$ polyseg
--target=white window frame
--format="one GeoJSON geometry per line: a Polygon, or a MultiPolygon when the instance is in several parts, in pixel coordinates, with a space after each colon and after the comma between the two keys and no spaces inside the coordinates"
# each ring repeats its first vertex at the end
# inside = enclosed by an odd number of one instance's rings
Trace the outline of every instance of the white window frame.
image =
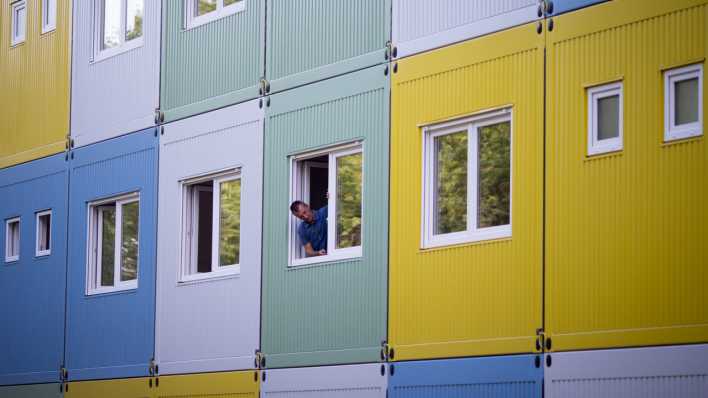
{"type": "Polygon", "coordinates": [[[10,27],[11,47],[16,46],[25,42],[26,38],[27,26],[27,18],[28,20],[27,11],[27,7],[26,0],[20,0],[14,2],[10,4],[10,15],[11,23],[10,27]],[[20,9],[24,9],[24,30],[21,32],[16,32],[18,24],[18,12],[20,9]]]}
{"type": "Polygon", "coordinates": [[[426,126],[422,128],[423,150],[423,187],[422,208],[421,248],[425,249],[497,239],[512,237],[513,201],[513,118],[511,107],[497,110],[488,111],[457,120],[426,126]],[[510,126],[510,161],[509,224],[483,228],[477,228],[478,188],[478,132],[481,127],[507,122],[510,126]],[[468,136],[467,215],[467,230],[435,235],[436,177],[435,146],[435,138],[462,131],[466,131],[468,136]]]}
{"type": "Polygon", "coordinates": [[[703,64],[695,64],[678,68],[668,70],[664,72],[665,88],[664,92],[665,104],[665,112],[664,116],[665,126],[665,131],[664,138],[665,142],[684,139],[703,135],[703,64]],[[693,123],[689,123],[682,125],[675,125],[675,112],[676,108],[675,97],[675,82],[698,78],[698,121],[693,123]]]}
{"type": "MultiPolygon", "coordinates": [[[[121,263],[122,221],[122,209],[123,205],[137,202],[140,205],[140,199],[138,191],[127,194],[104,199],[88,203],[87,228],[87,284],[86,295],[93,295],[133,290],[138,288],[141,256],[138,254],[137,264],[138,274],[134,280],[120,281],[121,263]],[[114,286],[101,286],[101,279],[100,260],[102,256],[102,230],[101,226],[103,214],[100,210],[109,204],[115,204],[114,271],[114,286]]],[[[140,243],[141,230],[139,227],[138,232],[138,240],[140,243]]],[[[139,212],[138,225],[142,216],[139,212]]]]}
{"type": "Polygon", "coordinates": [[[5,263],[19,261],[20,257],[21,249],[21,221],[20,217],[13,217],[15,218],[6,219],[5,238],[5,263]],[[16,255],[9,255],[12,244],[10,240],[10,224],[17,222],[18,228],[17,248],[18,250],[16,255]]]}
{"type": "Polygon", "coordinates": [[[181,261],[179,282],[189,282],[210,279],[227,277],[240,275],[240,265],[241,255],[239,255],[239,263],[221,266],[219,264],[220,222],[220,188],[223,183],[237,180],[241,180],[241,205],[239,217],[243,215],[243,184],[241,168],[235,168],[181,181],[180,190],[182,197],[182,230],[180,238],[181,242],[181,261]],[[212,227],[211,272],[197,273],[199,209],[199,200],[198,191],[209,191],[204,187],[195,187],[194,185],[212,180],[211,190],[212,194],[212,227]]]}
{"type": "Polygon", "coordinates": [[[42,0],[41,3],[40,15],[41,27],[41,33],[43,34],[48,33],[55,30],[57,25],[57,0],[42,0]],[[53,11],[53,14],[50,13],[53,11]],[[53,18],[53,23],[52,20],[52,16],[53,18]]]}
{"type": "Polygon", "coordinates": [[[200,16],[196,16],[196,12],[197,0],[184,0],[185,30],[189,30],[209,23],[222,18],[244,11],[246,8],[246,0],[242,0],[234,4],[224,6],[224,0],[217,0],[217,6],[216,10],[200,16]]]}
{"type": "Polygon", "coordinates": [[[588,109],[588,128],[587,155],[591,156],[608,153],[622,151],[623,149],[623,110],[624,106],[623,97],[623,82],[616,82],[588,88],[587,87],[588,109]],[[601,140],[597,140],[598,132],[598,101],[606,97],[619,96],[619,111],[618,115],[619,121],[618,131],[619,133],[618,137],[601,140]]]}
{"type": "Polygon", "coordinates": [[[51,210],[44,210],[46,211],[37,212],[35,215],[35,231],[36,229],[35,238],[36,236],[35,245],[35,257],[47,256],[51,254],[51,247],[53,239],[51,238],[52,230],[53,216],[51,210]],[[48,225],[50,238],[48,248],[45,250],[40,250],[40,218],[47,215],[50,216],[48,225]]]}
{"type": "Polygon", "coordinates": [[[296,200],[303,200],[309,204],[309,171],[314,165],[316,168],[316,162],[308,162],[307,160],[325,155],[329,156],[328,167],[328,198],[327,202],[328,212],[327,235],[327,254],[322,256],[304,257],[298,258],[304,251],[297,232],[301,222],[287,209],[289,220],[289,267],[294,267],[336,261],[348,260],[362,257],[362,248],[364,240],[364,230],[363,225],[365,210],[364,204],[365,158],[362,141],[351,143],[307,153],[291,156],[290,161],[291,176],[290,181],[290,203],[296,200]],[[354,247],[336,249],[336,217],[337,213],[336,202],[337,195],[336,184],[337,171],[336,166],[337,158],[358,153],[362,153],[362,220],[361,239],[362,245],[354,247]]]}
{"type": "Polygon", "coordinates": [[[121,0],[120,39],[120,43],[116,47],[105,49],[101,48],[103,41],[103,26],[104,20],[103,15],[105,8],[105,0],[96,0],[92,1],[94,22],[93,27],[93,49],[94,47],[92,62],[98,62],[137,48],[142,47],[144,43],[145,25],[147,10],[146,5],[149,0],[143,0],[143,31],[140,37],[127,41],[125,39],[127,23],[127,0],[121,0]]]}

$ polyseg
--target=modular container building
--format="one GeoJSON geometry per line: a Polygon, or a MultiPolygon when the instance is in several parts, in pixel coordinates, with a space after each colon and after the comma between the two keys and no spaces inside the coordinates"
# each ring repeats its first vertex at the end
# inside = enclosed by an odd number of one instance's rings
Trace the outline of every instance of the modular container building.
{"type": "Polygon", "coordinates": [[[543,391],[543,371],[541,355],[514,356],[474,358],[407,362],[399,362],[390,365],[389,398],[443,398],[466,397],[505,398],[541,398],[543,391]]]}
{"type": "Polygon", "coordinates": [[[388,374],[388,364],[367,364],[298,368],[270,370],[263,371],[261,377],[261,398],[269,398],[286,396],[290,398],[315,398],[319,397],[336,398],[387,398],[388,374]]]}
{"type": "Polygon", "coordinates": [[[159,1],[133,0],[120,0],[104,2],[74,0],[73,31],[71,133],[73,146],[82,146],[150,127],[155,125],[155,111],[159,106],[159,77],[161,28],[161,7],[159,1]]]}
{"type": "Polygon", "coordinates": [[[17,1],[3,0],[0,18],[3,27],[0,33],[0,116],[0,143],[0,168],[21,163],[62,152],[65,148],[67,135],[69,131],[70,23],[71,6],[70,0],[23,0],[17,1]]]}
{"type": "Polygon", "coordinates": [[[509,28],[515,26],[524,24],[543,17],[543,2],[538,0],[512,0],[508,1],[488,0],[447,0],[432,2],[425,0],[393,0],[392,17],[392,43],[394,50],[393,57],[404,57],[509,28]]]}
{"type": "Polygon", "coordinates": [[[260,83],[264,75],[265,33],[265,0],[217,0],[210,2],[191,0],[180,1],[162,0],[163,21],[161,77],[160,118],[168,122],[256,98],[263,87],[260,83]]]}
{"type": "Polygon", "coordinates": [[[260,320],[263,129],[264,110],[256,99],[242,104],[166,124],[160,138],[160,182],[159,187],[156,358],[161,374],[188,373],[254,368],[255,353],[259,349],[260,333],[260,320]]]}
{"type": "Polygon", "coordinates": [[[284,90],[386,62],[389,58],[387,46],[390,39],[391,0],[362,0],[358,1],[338,0],[267,0],[267,42],[266,78],[268,82],[266,90],[272,92],[284,90]]]}
{"type": "Polygon", "coordinates": [[[686,345],[658,347],[570,352],[547,354],[544,367],[545,397],[552,398],[570,397],[589,398],[629,398],[652,397],[703,398],[708,391],[708,345],[686,345]]]}
{"type": "Polygon", "coordinates": [[[64,396],[62,391],[63,387],[60,383],[51,383],[49,384],[23,385],[0,387],[0,397],[7,398],[60,398],[64,396]]]}
{"type": "Polygon", "coordinates": [[[538,34],[536,22],[398,61],[393,65],[391,129],[391,182],[389,330],[390,360],[404,360],[538,352],[536,330],[542,327],[543,95],[544,33],[538,34]]]}
{"type": "Polygon", "coordinates": [[[263,297],[261,346],[268,368],[375,362],[379,360],[382,341],[386,340],[386,311],[388,232],[389,66],[379,65],[371,68],[274,95],[266,99],[265,154],[263,297]],[[296,200],[305,201],[319,214],[315,217],[332,221],[316,224],[323,236],[298,233],[301,223],[291,214],[290,205],[296,200]],[[316,252],[317,256],[309,256],[305,248],[309,242],[316,252]]]}
{"type": "Polygon", "coordinates": [[[704,272],[708,259],[708,211],[704,199],[708,192],[708,152],[702,124],[708,108],[702,99],[706,86],[703,75],[708,47],[708,2],[701,0],[658,2],[616,0],[555,17],[554,30],[547,34],[547,107],[546,160],[547,180],[545,317],[548,349],[557,351],[670,344],[708,342],[708,273],[704,272]]]}
{"type": "Polygon", "coordinates": [[[572,11],[597,4],[607,1],[612,1],[610,0],[544,0],[544,7],[545,13],[547,17],[553,16],[572,11]]]}
{"type": "Polygon", "coordinates": [[[156,244],[158,141],[156,127],[146,130],[73,150],[70,154],[70,179],[68,245],[66,364],[70,381],[81,380],[148,376],[154,353],[155,298],[155,268],[156,244]]]}
{"type": "Polygon", "coordinates": [[[59,382],[64,352],[64,329],[66,270],[66,242],[68,186],[68,164],[63,153],[0,170],[0,217],[3,221],[0,237],[1,242],[0,291],[0,317],[4,325],[0,328],[0,385],[59,382]]]}

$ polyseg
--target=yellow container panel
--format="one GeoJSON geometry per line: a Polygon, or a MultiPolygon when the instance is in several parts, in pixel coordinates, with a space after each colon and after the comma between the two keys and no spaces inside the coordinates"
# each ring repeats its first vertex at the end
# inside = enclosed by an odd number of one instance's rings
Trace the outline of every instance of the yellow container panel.
{"type": "Polygon", "coordinates": [[[537,24],[530,24],[398,61],[398,71],[392,75],[391,179],[389,343],[394,349],[394,360],[401,360],[531,352],[535,351],[536,330],[542,325],[542,284],[543,104],[543,34],[537,33],[537,24]],[[512,236],[508,238],[422,250],[422,126],[498,108],[510,108],[512,112],[511,208],[512,236]]]}
{"type": "Polygon", "coordinates": [[[65,398],[152,398],[154,395],[154,382],[149,378],[132,378],[130,379],[102,380],[94,381],[71,382],[67,384],[65,395],[65,398]]]}
{"type": "Polygon", "coordinates": [[[71,0],[58,0],[56,30],[41,34],[40,9],[40,0],[27,1],[26,41],[11,48],[11,22],[10,13],[12,0],[2,0],[2,9],[0,13],[0,67],[0,122],[0,168],[9,166],[60,152],[65,149],[66,136],[69,131],[70,23],[71,17],[71,0]]]}
{"type": "MultiPolygon", "coordinates": [[[[547,36],[547,143],[546,330],[551,338],[553,351],[698,342],[708,342],[708,154],[705,136],[673,142],[664,142],[664,69],[705,62],[708,46],[708,6],[705,1],[677,0],[669,1],[618,0],[554,18],[555,28],[547,36]],[[623,83],[623,149],[616,153],[587,157],[587,88],[616,80],[623,83]]],[[[702,110],[705,119],[707,105],[704,100],[702,110]]]]}
{"type": "Polygon", "coordinates": [[[243,398],[250,397],[257,398],[259,394],[260,378],[257,370],[249,371],[198,374],[190,375],[166,376],[159,377],[159,385],[155,390],[155,398],[182,398],[215,396],[226,398],[233,397],[243,398]]]}

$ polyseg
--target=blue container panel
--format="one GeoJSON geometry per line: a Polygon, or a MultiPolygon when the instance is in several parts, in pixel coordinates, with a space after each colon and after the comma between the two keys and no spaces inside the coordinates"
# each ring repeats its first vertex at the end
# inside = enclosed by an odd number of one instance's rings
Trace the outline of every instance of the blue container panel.
{"type": "Polygon", "coordinates": [[[59,369],[63,361],[66,266],[66,241],[68,170],[64,155],[62,154],[0,170],[0,217],[2,224],[0,231],[0,292],[0,350],[0,385],[59,382],[59,369]],[[35,251],[36,235],[36,212],[52,210],[50,244],[51,254],[37,258],[35,251]],[[20,216],[20,257],[18,261],[5,262],[5,220],[20,216]]]}
{"type": "Polygon", "coordinates": [[[394,398],[455,398],[459,397],[510,398],[540,398],[542,393],[542,381],[543,369],[536,366],[536,355],[525,355],[523,356],[489,357],[481,358],[406,362],[392,363],[393,371],[389,379],[389,397],[394,398]]]}
{"type": "Polygon", "coordinates": [[[106,379],[144,376],[148,376],[148,364],[154,353],[155,267],[157,168],[157,139],[154,128],[80,148],[72,152],[70,200],[68,296],[67,301],[67,346],[66,361],[70,380],[106,379]],[[138,289],[106,294],[86,296],[87,215],[89,202],[131,192],[138,192],[140,200],[139,218],[138,289]]]}
{"type": "Polygon", "coordinates": [[[553,9],[551,15],[557,15],[585,7],[604,2],[609,0],[553,0],[553,9]]]}

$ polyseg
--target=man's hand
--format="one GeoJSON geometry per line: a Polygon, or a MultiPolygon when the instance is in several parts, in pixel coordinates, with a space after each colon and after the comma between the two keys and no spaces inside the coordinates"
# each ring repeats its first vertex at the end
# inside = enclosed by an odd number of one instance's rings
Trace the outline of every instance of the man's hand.
{"type": "Polygon", "coordinates": [[[328,254],[325,252],[327,251],[323,249],[317,252],[317,254],[318,256],[322,256],[328,254]]]}

